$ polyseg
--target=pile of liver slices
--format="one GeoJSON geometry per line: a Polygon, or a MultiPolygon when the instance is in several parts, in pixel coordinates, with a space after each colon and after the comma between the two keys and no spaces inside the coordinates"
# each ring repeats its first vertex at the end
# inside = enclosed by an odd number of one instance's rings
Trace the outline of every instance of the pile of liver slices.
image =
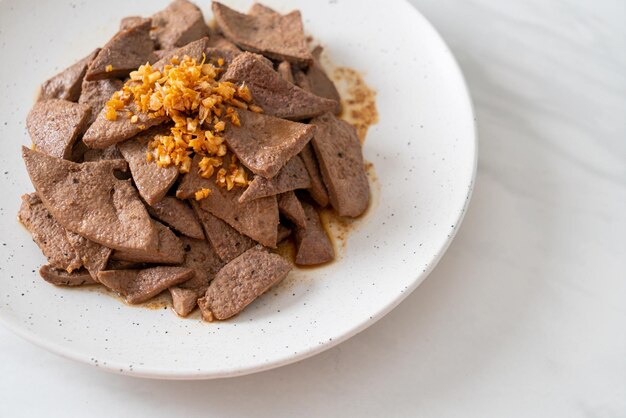
{"type": "Polygon", "coordinates": [[[56,285],[73,286],[98,283],[122,295],[129,304],[142,303],[169,289],[176,314],[186,316],[198,305],[205,319],[225,319],[235,315],[290,272],[293,263],[272,252],[282,240],[293,239],[297,250],[295,264],[312,266],[333,260],[334,249],[320,221],[319,210],[330,205],[340,216],[357,217],[368,208],[369,188],[363,162],[361,146],[353,127],[336,117],[340,111],[339,94],[319,63],[320,48],[309,49],[298,10],[284,15],[256,3],[246,15],[215,2],[212,6],[217,28],[209,29],[199,8],[185,0],[177,0],[150,18],[129,17],[122,20],[119,32],[103,46],[44,83],[40,97],[27,118],[27,128],[35,147],[23,149],[23,158],[36,192],[25,195],[18,216],[49,261],[39,272],[45,280],[56,285]],[[154,136],[169,131],[168,118],[146,118],[134,124],[124,117],[109,122],[103,108],[113,92],[120,89],[131,71],[148,62],[161,69],[172,57],[185,55],[198,59],[224,59],[223,80],[247,85],[262,114],[239,110],[241,126],[228,125],[224,135],[229,150],[249,171],[251,182],[247,188],[224,189],[198,174],[199,155],[194,157],[191,172],[180,176],[176,167],[162,168],[146,160],[147,145],[154,136]],[[196,201],[193,193],[204,188],[211,190],[207,198],[196,201]]]}

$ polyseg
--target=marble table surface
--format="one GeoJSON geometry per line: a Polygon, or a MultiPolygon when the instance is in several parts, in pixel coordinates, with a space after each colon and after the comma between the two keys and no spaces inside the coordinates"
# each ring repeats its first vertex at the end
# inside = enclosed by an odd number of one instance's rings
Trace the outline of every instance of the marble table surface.
{"type": "Polygon", "coordinates": [[[224,380],[196,382],[149,381],[114,375],[52,355],[0,328],[0,417],[220,417],[224,416],[373,417],[626,417],[626,25],[626,1],[569,1],[410,0],[441,32],[456,56],[467,79],[476,108],[480,141],[479,167],[473,200],[456,240],[431,276],[392,313],[358,336],[322,354],[296,364],[260,374],[224,380]]]}

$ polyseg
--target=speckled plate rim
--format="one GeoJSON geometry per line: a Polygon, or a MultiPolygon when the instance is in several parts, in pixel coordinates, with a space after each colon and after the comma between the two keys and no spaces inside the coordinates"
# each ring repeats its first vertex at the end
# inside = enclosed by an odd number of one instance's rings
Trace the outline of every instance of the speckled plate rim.
{"type": "MultiPolygon", "coordinates": [[[[472,153],[471,158],[473,162],[471,172],[467,172],[467,196],[456,217],[455,227],[449,235],[426,268],[418,274],[409,287],[386,305],[342,335],[292,355],[275,358],[273,361],[250,367],[240,368],[233,367],[209,372],[187,370],[183,371],[159,370],[147,367],[135,366],[132,374],[125,373],[125,365],[111,360],[105,365],[98,365],[102,370],[134,377],[175,380],[202,380],[241,376],[264,371],[295,363],[325,351],[339,344],[360,333],[378,321],[397,306],[419,286],[438,264],[456,235],[465,215],[472,196],[477,169],[478,147],[478,140],[475,114],[466,81],[456,59],[442,37],[430,22],[413,6],[406,0],[402,0],[403,7],[410,11],[420,23],[432,33],[433,39],[437,41],[441,50],[447,57],[451,64],[451,69],[461,85],[464,95],[458,99],[464,103],[465,111],[472,121],[472,132],[468,132],[468,141],[472,142],[472,153]]],[[[86,354],[73,350],[40,337],[0,315],[0,323],[12,332],[28,341],[62,357],[90,365],[94,364],[91,358],[86,354]]]]}

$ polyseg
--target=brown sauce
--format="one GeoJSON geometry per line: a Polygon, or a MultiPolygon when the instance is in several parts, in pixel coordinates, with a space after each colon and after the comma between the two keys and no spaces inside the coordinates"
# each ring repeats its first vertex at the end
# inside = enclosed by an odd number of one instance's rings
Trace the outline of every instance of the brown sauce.
{"type": "Polygon", "coordinates": [[[364,143],[369,127],[378,122],[378,114],[376,104],[376,92],[367,85],[363,77],[360,73],[353,69],[345,67],[337,67],[332,73],[332,78],[336,85],[342,99],[342,109],[341,118],[355,126],[359,139],[364,143]]]}

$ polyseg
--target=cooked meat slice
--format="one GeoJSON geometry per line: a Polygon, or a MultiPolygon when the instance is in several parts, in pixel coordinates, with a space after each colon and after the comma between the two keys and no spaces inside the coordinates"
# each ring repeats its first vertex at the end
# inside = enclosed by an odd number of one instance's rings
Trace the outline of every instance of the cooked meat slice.
{"type": "Polygon", "coordinates": [[[208,47],[216,49],[227,50],[238,52],[243,52],[236,45],[222,36],[223,35],[214,34],[210,35],[208,47]]]}
{"type": "Polygon", "coordinates": [[[88,106],[64,100],[52,99],[37,102],[27,116],[26,126],[33,142],[38,150],[59,158],[70,159],[73,146],[78,136],[85,131],[91,110],[88,106]]]}
{"type": "Polygon", "coordinates": [[[124,30],[129,29],[138,25],[144,22],[144,18],[140,16],[129,16],[122,18],[120,22],[119,30],[124,30]]]}
{"type": "Polygon", "coordinates": [[[326,207],[329,202],[328,192],[324,184],[315,153],[311,144],[309,142],[299,154],[307,170],[311,180],[311,187],[307,190],[316,203],[322,207],[326,207]]]}
{"type": "Polygon", "coordinates": [[[195,308],[197,300],[205,294],[210,282],[218,271],[223,267],[223,263],[207,241],[194,239],[183,237],[182,239],[185,252],[185,260],[182,266],[194,269],[194,276],[189,280],[169,289],[172,297],[174,311],[180,316],[186,316],[195,308]]]}
{"type": "Polygon", "coordinates": [[[200,240],[204,240],[204,234],[201,226],[193,211],[188,204],[174,197],[169,196],[165,196],[162,200],[147,208],[149,213],[154,217],[165,223],[182,234],[200,240]]]}
{"type": "Polygon", "coordinates": [[[337,115],[341,112],[340,97],[336,87],[327,75],[320,62],[320,58],[322,49],[319,45],[313,50],[314,62],[305,72],[299,70],[296,80],[296,84],[300,87],[320,97],[323,97],[334,101],[336,105],[333,113],[337,115]]]}
{"type": "Polygon", "coordinates": [[[88,65],[98,53],[100,49],[96,49],[87,56],[77,62],[43,83],[39,100],[58,99],[76,102],[81,94],[81,84],[85,75],[88,65]]]}
{"type": "Polygon", "coordinates": [[[154,43],[150,36],[150,31],[152,24],[151,19],[144,19],[135,26],[121,30],[110,40],[105,44],[89,66],[85,78],[89,81],[108,78],[115,78],[126,77],[131,71],[135,70],[141,65],[153,60],[154,43]]]}
{"type": "Polygon", "coordinates": [[[305,202],[301,202],[303,208],[306,215],[306,228],[297,227],[295,231],[295,236],[297,251],[295,263],[301,265],[314,265],[328,262],[334,259],[334,251],[333,246],[320,221],[319,215],[314,207],[305,202]]]}
{"type": "Polygon", "coordinates": [[[236,57],[243,53],[238,50],[229,49],[225,48],[208,48],[205,50],[206,62],[210,63],[219,68],[223,71],[227,70],[229,65],[233,62],[236,57]],[[220,57],[223,61],[222,65],[219,64],[220,57]]]}
{"type": "Polygon", "coordinates": [[[178,177],[179,172],[176,166],[161,167],[154,162],[147,161],[146,157],[149,143],[158,135],[163,135],[169,132],[168,128],[157,127],[144,132],[129,140],[116,144],[122,155],[129,165],[132,176],[140,195],[149,205],[153,205],[162,199],[178,177]]]}
{"type": "Polygon", "coordinates": [[[245,52],[241,54],[234,59],[222,77],[222,80],[237,83],[245,83],[249,88],[255,104],[261,107],[265,114],[282,118],[296,120],[306,119],[317,116],[336,108],[337,102],[323,98],[306,91],[284,79],[280,74],[267,65],[259,55],[245,52]]]}
{"type": "Polygon", "coordinates": [[[248,15],[254,16],[273,15],[278,15],[278,14],[275,10],[260,3],[254,3],[250,8],[248,12],[248,15]]]}
{"type": "Polygon", "coordinates": [[[145,263],[174,264],[181,264],[184,260],[184,252],[182,242],[169,228],[158,222],[154,221],[154,226],[158,233],[159,239],[157,248],[143,251],[135,250],[118,250],[112,253],[112,259],[132,262],[145,263]]]}
{"type": "Polygon", "coordinates": [[[283,61],[277,66],[277,71],[282,78],[287,81],[293,84],[295,83],[295,82],[292,71],[291,64],[287,61],[283,61]]]}
{"type": "Polygon", "coordinates": [[[131,304],[137,304],[145,302],[157,295],[168,288],[177,285],[190,279],[194,273],[193,269],[181,267],[174,267],[160,266],[138,270],[118,270],[102,271],[98,273],[98,278],[101,283],[110,289],[124,296],[126,301],[131,304]]]}
{"type": "Polygon", "coordinates": [[[158,235],[147,212],[136,191],[128,181],[119,180],[113,175],[114,170],[127,170],[126,163],[120,160],[116,160],[77,164],[22,147],[22,155],[31,180],[44,205],[61,226],[109,248],[145,250],[156,247],[158,243],[158,235]]]}
{"type": "Polygon", "coordinates": [[[88,271],[84,269],[76,270],[69,273],[67,271],[55,268],[49,265],[44,265],[39,270],[39,274],[45,281],[58,286],[68,286],[72,287],[86,285],[95,284],[97,283],[92,277],[88,271]]]}
{"type": "Polygon", "coordinates": [[[214,1],[212,5],[213,13],[218,27],[225,36],[244,50],[261,53],[275,60],[285,60],[306,67],[312,63],[312,56],[308,48],[302,25],[301,15],[298,10],[285,15],[274,13],[263,13],[252,15],[248,15],[240,13],[214,1]]]}
{"type": "Polygon", "coordinates": [[[283,193],[278,196],[278,202],[279,212],[297,226],[304,228],[306,225],[306,217],[302,205],[296,195],[292,190],[287,192],[283,193]]]}
{"type": "Polygon", "coordinates": [[[224,140],[242,163],[255,174],[268,178],[274,177],[288,161],[301,151],[304,146],[309,142],[315,132],[315,128],[310,125],[294,122],[244,110],[238,110],[241,126],[229,124],[224,133],[224,140]]]}
{"type": "Polygon", "coordinates": [[[88,147],[98,149],[103,149],[122,141],[133,137],[146,129],[160,124],[168,120],[168,116],[151,117],[145,113],[139,112],[133,101],[126,109],[118,113],[117,120],[113,121],[106,119],[106,108],[102,109],[93,123],[84,134],[83,140],[88,147]],[[138,117],[138,122],[132,123],[130,117],[126,116],[126,110],[131,112],[138,117]]]}
{"type": "Polygon", "coordinates": [[[97,280],[97,272],[104,270],[111,254],[112,250],[108,248],[87,239],[78,234],[66,230],[66,235],[69,242],[74,250],[78,255],[83,265],[95,280],[97,280]]]}
{"type": "Polygon", "coordinates": [[[68,240],[65,233],[65,229],[56,221],[45,207],[36,193],[22,195],[22,203],[18,213],[18,219],[27,229],[31,233],[33,241],[37,244],[47,258],[52,267],[71,272],[82,267],[81,259],[68,240]]]}
{"type": "Polygon", "coordinates": [[[84,153],[83,158],[83,162],[96,162],[106,160],[125,160],[116,145],[112,145],[108,147],[103,149],[89,149],[84,153]]]}
{"type": "Polygon", "coordinates": [[[143,263],[132,262],[120,260],[115,260],[110,257],[106,266],[105,270],[121,270],[136,269],[140,269],[147,268],[147,264],[143,263]]]}
{"type": "Polygon", "coordinates": [[[278,237],[277,241],[280,243],[281,242],[291,235],[292,230],[288,228],[281,224],[279,224],[278,227],[278,237]]]}
{"type": "Polygon", "coordinates": [[[161,48],[166,49],[183,46],[208,35],[209,30],[205,22],[201,10],[194,4],[185,0],[175,0],[164,9],[154,14],[152,17],[154,29],[158,43],[161,48]]]}
{"type": "Polygon", "coordinates": [[[81,139],[77,139],[72,148],[71,155],[69,160],[75,162],[79,163],[84,161],[84,155],[89,149],[84,143],[81,139]]]}
{"type": "Polygon", "coordinates": [[[191,201],[192,207],[201,223],[205,232],[207,239],[222,261],[227,263],[249,249],[256,245],[253,240],[242,234],[225,222],[212,214],[208,211],[201,209],[199,202],[191,201]]]}
{"type": "Polygon", "coordinates": [[[169,50],[165,53],[161,57],[152,67],[156,69],[161,70],[167,65],[171,63],[171,58],[176,57],[182,58],[186,55],[194,59],[198,62],[202,61],[203,54],[207,49],[209,45],[209,39],[205,37],[178,48],[169,50]]]}
{"type": "Polygon", "coordinates": [[[198,292],[192,289],[186,289],[179,287],[170,287],[169,290],[172,300],[172,308],[177,315],[181,317],[185,317],[189,315],[195,308],[197,304],[198,297],[198,292]]]}
{"type": "Polygon", "coordinates": [[[103,79],[105,80],[88,81],[84,79],[80,96],[78,100],[79,103],[87,105],[91,107],[91,113],[87,124],[90,125],[94,122],[108,101],[115,92],[122,89],[123,85],[122,81],[118,79],[103,79]]]}
{"type": "Polygon", "coordinates": [[[239,199],[240,202],[245,202],[263,197],[277,195],[289,191],[299,189],[308,189],[311,185],[311,181],[307,171],[300,157],[296,155],[288,161],[273,179],[267,179],[261,176],[255,176],[239,199]]]}
{"type": "Polygon", "coordinates": [[[368,206],[370,191],[362,155],[362,148],[354,127],[342,120],[338,119],[333,115],[328,113],[311,121],[318,129],[312,142],[320,166],[323,179],[328,190],[330,202],[340,216],[356,217],[364,213],[368,206]]]}
{"type": "MultiPolygon", "coordinates": [[[[204,179],[199,174],[199,162],[202,157],[196,154],[189,172],[183,178],[177,191],[177,197],[184,199],[192,198],[196,191],[203,189],[210,190],[209,196],[198,202],[201,208],[211,213],[226,222],[241,233],[268,247],[276,247],[276,230],[279,220],[277,202],[274,196],[257,199],[249,202],[239,203],[238,200],[243,192],[240,187],[236,187],[229,191],[225,188],[217,186],[214,179],[204,179]]],[[[229,160],[227,155],[224,160],[229,160]]]]}
{"type": "Polygon", "coordinates": [[[239,313],[248,305],[271,287],[284,279],[292,268],[290,263],[278,255],[270,253],[260,246],[256,246],[233,260],[219,271],[210,285],[204,297],[197,301],[204,319],[210,321],[214,318],[220,320],[229,318],[239,313]]]}

